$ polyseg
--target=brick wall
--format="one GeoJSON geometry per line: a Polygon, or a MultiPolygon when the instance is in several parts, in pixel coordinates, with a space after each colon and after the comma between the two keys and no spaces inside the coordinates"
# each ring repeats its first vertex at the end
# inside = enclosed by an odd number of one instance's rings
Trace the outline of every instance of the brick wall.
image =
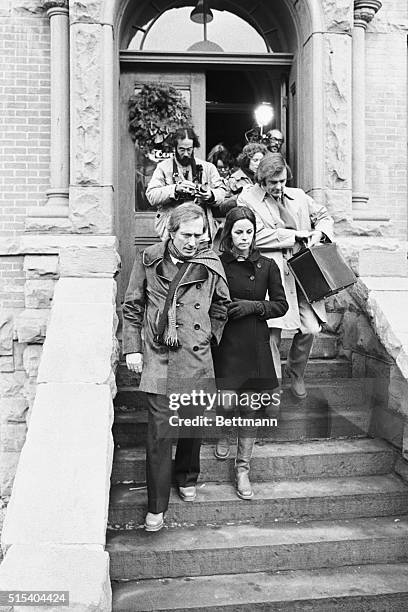
{"type": "MultiPolygon", "coordinates": [[[[23,232],[27,207],[42,205],[45,200],[45,193],[49,184],[50,105],[49,42],[49,20],[38,2],[29,2],[23,0],[1,1],[0,6],[0,237],[13,237],[23,232]]],[[[0,257],[0,308],[24,307],[22,258],[0,257]]]]}
{"type": "Polygon", "coordinates": [[[406,148],[407,134],[407,53],[408,11],[407,4],[398,0],[383,0],[383,5],[373,22],[369,26],[366,36],[366,79],[367,95],[366,106],[367,128],[367,185],[372,205],[389,211],[393,222],[393,236],[406,239],[407,233],[407,152],[406,148]]]}
{"type": "Polygon", "coordinates": [[[49,180],[50,110],[49,39],[49,20],[43,12],[36,13],[26,16],[25,12],[9,11],[5,15],[3,10],[0,22],[0,180],[0,236],[11,235],[24,231],[25,208],[43,203],[49,180]]]}

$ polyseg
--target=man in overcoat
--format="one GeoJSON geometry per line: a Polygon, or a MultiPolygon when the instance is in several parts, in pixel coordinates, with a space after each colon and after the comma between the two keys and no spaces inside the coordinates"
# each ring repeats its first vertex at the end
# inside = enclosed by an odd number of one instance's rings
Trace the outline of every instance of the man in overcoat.
{"type": "Polygon", "coordinates": [[[178,129],[173,135],[174,157],[162,161],[156,167],[146,190],[146,197],[151,205],[158,209],[155,221],[155,230],[162,240],[168,239],[167,226],[167,221],[172,209],[184,202],[194,202],[202,207],[206,217],[207,224],[208,240],[213,241],[217,228],[217,223],[214,219],[212,210],[222,203],[226,194],[226,188],[214,164],[194,157],[194,151],[199,145],[198,137],[192,128],[187,127],[178,129]]]}
{"type": "Polygon", "coordinates": [[[279,266],[289,308],[285,316],[279,319],[274,319],[271,331],[271,345],[276,373],[281,371],[279,348],[282,329],[296,330],[288,356],[286,369],[291,379],[291,391],[297,398],[302,399],[307,396],[304,380],[304,373],[312,346],[314,337],[321,330],[321,323],[327,321],[324,300],[309,305],[288,268],[287,262],[305,243],[310,246],[333,239],[333,220],[324,206],[317,203],[301,189],[285,187],[287,179],[291,178],[290,169],[281,153],[270,153],[263,158],[258,169],[256,185],[242,192],[238,198],[238,205],[248,206],[254,212],[256,219],[256,245],[264,256],[274,259],[279,266]]]}
{"type": "MultiPolygon", "coordinates": [[[[204,212],[200,206],[184,203],[172,211],[168,222],[169,240],[147,247],[143,253],[137,253],[123,307],[123,350],[129,370],[141,373],[140,390],[146,393],[149,417],[146,450],[146,466],[148,497],[148,511],[145,522],[145,529],[157,532],[163,525],[163,515],[168,505],[171,481],[172,453],[172,440],[176,432],[172,424],[175,413],[170,410],[169,397],[195,391],[215,392],[215,385],[211,345],[219,342],[226,320],[211,317],[210,308],[213,303],[222,308],[229,302],[229,292],[223,268],[216,254],[202,243],[206,228],[204,212]]],[[[200,437],[190,428],[180,428],[175,463],[175,477],[180,497],[185,501],[193,501],[196,495],[196,484],[200,469],[200,437]]],[[[182,418],[198,416],[205,411],[201,405],[181,407],[177,415],[182,418]]]]}

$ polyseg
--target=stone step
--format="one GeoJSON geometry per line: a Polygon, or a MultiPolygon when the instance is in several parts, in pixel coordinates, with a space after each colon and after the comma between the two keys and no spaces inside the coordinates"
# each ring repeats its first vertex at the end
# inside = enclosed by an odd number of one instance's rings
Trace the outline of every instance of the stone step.
{"type": "MultiPolygon", "coordinates": [[[[314,442],[277,443],[255,444],[251,465],[251,481],[256,482],[268,480],[268,477],[277,480],[287,479],[314,478],[321,476],[330,477],[362,476],[366,475],[385,474],[391,471],[394,459],[394,453],[391,447],[381,440],[358,439],[356,440],[329,440],[314,442]]],[[[121,482],[132,482],[141,483],[145,481],[145,450],[141,448],[116,449],[115,450],[111,480],[113,484],[121,482]]],[[[234,474],[234,459],[237,447],[232,446],[230,458],[224,461],[217,460],[213,455],[214,445],[203,445],[201,452],[201,466],[200,481],[211,482],[232,482],[234,474]]]]}
{"type": "Polygon", "coordinates": [[[408,564],[401,564],[354,566],[281,572],[276,574],[268,572],[178,578],[163,580],[148,580],[113,583],[113,612],[135,612],[150,610],[158,612],[190,611],[199,612],[252,612],[258,610],[264,612],[400,612],[408,610],[408,564]]]}
{"type": "MultiPolygon", "coordinates": [[[[268,426],[258,427],[257,432],[257,440],[280,442],[289,441],[366,437],[369,430],[371,419],[370,411],[363,408],[354,410],[325,408],[307,411],[299,407],[291,413],[287,412],[282,414],[268,426]]],[[[121,448],[132,447],[145,444],[147,432],[147,412],[143,411],[126,413],[115,418],[113,433],[115,445],[121,448]]],[[[202,438],[208,442],[214,443],[217,436],[217,428],[205,427],[202,438]]],[[[175,438],[178,431],[175,427],[175,438]]]]}
{"type": "Polygon", "coordinates": [[[242,525],[209,527],[201,526],[164,529],[160,534],[153,534],[140,529],[131,531],[107,531],[107,550],[110,556],[110,575],[113,580],[140,580],[144,579],[243,573],[250,572],[296,570],[382,563],[408,562],[408,516],[336,521],[320,521],[297,524],[284,524],[242,525]]]}
{"type": "MultiPolygon", "coordinates": [[[[338,354],[338,337],[334,335],[326,333],[320,333],[315,337],[310,356],[311,359],[324,359],[335,358],[338,354]]],[[[285,331],[283,331],[281,340],[280,353],[282,358],[286,358],[289,351],[294,333],[285,331]]]]}
{"type": "MultiPolygon", "coordinates": [[[[287,380],[284,381],[281,401],[282,407],[292,411],[301,405],[306,408],[318,403],[326,402],[333,408],[356,407],[360,407],[371,399],[376,390],[378,379],[368,378],[344,378],[334,379],[316,378],[307,382],[307,386],[308,394],[308,398],[300,402],[294,398],[290,392],[288,392],[289,384],[287,380]]],[[[139,390],[137,386],[130,386],[128,387],[118,387],[116,396],[114,402],[115,407],[124,409],[119,414],[128,410],[135,410],[147,408],[146,398],[145,394],[139,390]]]]}
{"type": "MultiPolygon", "coordinates": [[[[365,436],[370,429],[372,408],[377,380],[371,379],[316,379],[308,384],[308,397],[301,401],[295,399],[285,384],[283,389],[280,407],[276,415],[278,422],[276,427],[261,428],[258,432],[258,437],[278,441],[317,439],[325,438],[365,436]]],[[[145,443],[147,417],[145,395],[134,387],[120,389],[115,400],[115,414],[114,435],[116,444],[122,446],[134,446],[145,443]]],[[[217,433],[206,428],[205,436],[210,439],[215,439],[217,433]]]]}
{"type": "MultiPolygon", "coordinates": [[[[307,365],[305,375],[305,379],[310,380],[317,378],[347,378],[351,376],[351,363],[347,359],[339,357],[335,359],[310,359],[307,365]]],[[[129,372],[124,361],[121,361],[118,366],[116,378],[117,387],[137,386],[139,382],[139,375],[129,372]]],[[[284,365],[285,360],[281,361],[284,365]]]]}
{"type": "MultiPolygon", "coordinates": [[[[255,497],[249,501],[243,501],[238,498],[232,484],[204,483],[198,486],[198,494],[194,503],[186,503],[181,500],[174,489],[171,493],[167,516],[167,524],[204,525],[223,525],[227,523],[242,523],[263,524],[267,522],[280,521],[290,522],[296,521],[388,516],[402,514],[407,509],[408,499],[408,486],[395,476],[387,475],[341,478],[306,479],[297,481],[289,480],[254,484],[255,497]]],[[[147,503],[146,489],[129,484],[119,484],[111,487],[109,518],[109,524],[115,528],[130,528],[143,524],[147,503]]]]}

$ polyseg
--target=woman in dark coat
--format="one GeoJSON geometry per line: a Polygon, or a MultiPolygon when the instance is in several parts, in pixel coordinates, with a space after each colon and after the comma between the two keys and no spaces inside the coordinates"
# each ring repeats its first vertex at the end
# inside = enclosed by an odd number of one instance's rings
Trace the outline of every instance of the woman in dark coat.
{"type": "MultiPolygon", "coordinates": [[[[270,347],[267,320],[283,316],[288,308],[278,267],[273,260],[263,257],[254,246],[256,225],[254,213],[246,207],[238,207],[231,210],[227,215],[221,241],[222,254],[220,258],[226,274],[232,300],[228,307],[228,320],[219,346],[214,348],[213,356],[218,388],[225,391],[245,392],[248,397],[251,393],[272,392],[278,385],[270,347]],[[264,299],[268,291],[269,300],[264,299]]],[[[238,496],[244,499],[254,497],[249,478],[249,463],[252,453],[256,430],[238,426],[238,442],[235,466],[238,496]]],[[[227,441],[223,438],[218,441],[215,454],[218,459],[225,459],[230,455],[227,441]]],[[[240,403],[241,417],[257,417],[251,407],[243,408],[240,403]]],[[[223,409],[230,408],[224,404],[223,409]]]]}

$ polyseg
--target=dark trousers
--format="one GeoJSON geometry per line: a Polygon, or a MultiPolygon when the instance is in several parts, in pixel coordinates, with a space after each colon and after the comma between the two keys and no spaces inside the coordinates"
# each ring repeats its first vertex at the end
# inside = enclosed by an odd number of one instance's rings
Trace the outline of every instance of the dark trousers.
{"type": "Polygon", "coordinates": [[[147,394],[148,410],[148,427],[146,449],[146,469],[148,500],[148,511],[154,513],[166,512],[168,506],[172,475],[172,446],[173,438],[178,437],[175,461],[175,480],[177,486],[185,487],[195,485],[200,471],[201,429],[194,427],[175,427],[170,424],[169,417],[179,414],[179,418],[190,418],[201,415],[203,411],[202,407],[180,407],[177,412],[169,409],[168,399],[165,395],[147,394]]]}

